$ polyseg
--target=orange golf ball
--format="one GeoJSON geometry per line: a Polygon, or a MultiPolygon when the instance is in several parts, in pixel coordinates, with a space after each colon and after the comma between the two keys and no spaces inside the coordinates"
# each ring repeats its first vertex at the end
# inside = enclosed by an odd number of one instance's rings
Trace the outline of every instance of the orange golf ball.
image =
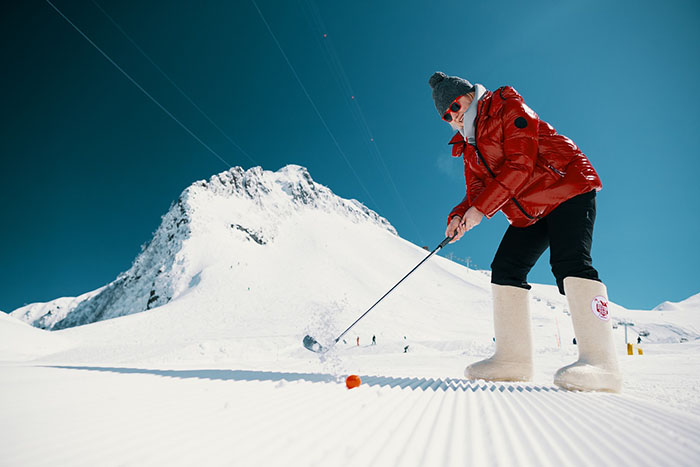
{"type": "Polygon", "coordinates": [[[350,389],[360,386],[361,382],[361,378],[357,375],[351,375],[346,378],[346,386],[349,390],[350,389]]]}

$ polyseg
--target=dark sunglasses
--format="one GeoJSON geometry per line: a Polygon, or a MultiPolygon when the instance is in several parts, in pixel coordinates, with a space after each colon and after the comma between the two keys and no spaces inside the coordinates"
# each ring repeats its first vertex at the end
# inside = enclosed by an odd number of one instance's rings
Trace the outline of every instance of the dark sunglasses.
{"type": "Polygon", "coordinates": [[[462,96],[459,96],[449,107],[447,111],[443,114],[442,119],[447,122],[451,122],[452,120],[452,116],[450,112],[450,111],[454,112],[458,112],[461,108],[461,106],[459,102],[456,101],[462,96]]]}

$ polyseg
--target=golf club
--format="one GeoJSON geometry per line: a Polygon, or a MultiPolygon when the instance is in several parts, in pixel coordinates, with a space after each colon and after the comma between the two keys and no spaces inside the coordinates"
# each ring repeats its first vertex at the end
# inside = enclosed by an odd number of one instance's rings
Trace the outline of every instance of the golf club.
{"type": "MultiPolygon", "coordinates": [[[[412,273],[434,254],[450,242],[455,237],[446,237],[434,250],[410,271],[398,282],[376,302],[335,339],[331,346],[335,345],[340,339],[379,303],[387,296],[412,273]]],[[[304,347],[313,352],[319,353],[323,353],[331,349],[321,345],[316,339],[309,335],[306,335],[303,340],[304,347]]]]}

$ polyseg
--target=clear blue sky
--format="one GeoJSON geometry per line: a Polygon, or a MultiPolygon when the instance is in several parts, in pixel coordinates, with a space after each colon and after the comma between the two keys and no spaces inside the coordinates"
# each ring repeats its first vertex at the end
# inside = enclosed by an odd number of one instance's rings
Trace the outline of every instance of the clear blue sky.
{"type": "MultiPolygon", "coordinates": [[[[698,126],[700,59],[700,5],[696,0],[659,2],[641,1],[442,1],[422,2],[388,1],[322,2],[318,0],[255,1],[295,71],[292,71],[252,1],[51,1],[132,77],[227,163],[222,162],[161,110],[43,0],[3,3],[0,15],[2,74],[0,197],[3,201],[0,235],[0,310],[11,311],[22,304],[81,294],[108,283],[129,266],[172,202],[187,185],[236,165],[276,170],[289,162],[307,167],[313,178],[343,197],[358,199],[388,219],[405,239],[434,248],[443,238],[446,215],[465,193],[461,160],[450,158],[447,142],[452,133],[435,112],[427,80],[436,69],[494,88],[513,85],[540,117],[574,140],[589,157],[603,179],[593,250],[594,261],[614,301],[631,308],[650,308],[665,300],[679,301],[700,291],[700,251],[698,126]],[[153,63],[187,95],[181,94],[153,63]]],[[[479,267],[487,269],[507,224],[500,213],[444,252],[470,258],[479,267]]],[[[530,275],[531,282],[553,283],[546,253],[530,275]]]]}

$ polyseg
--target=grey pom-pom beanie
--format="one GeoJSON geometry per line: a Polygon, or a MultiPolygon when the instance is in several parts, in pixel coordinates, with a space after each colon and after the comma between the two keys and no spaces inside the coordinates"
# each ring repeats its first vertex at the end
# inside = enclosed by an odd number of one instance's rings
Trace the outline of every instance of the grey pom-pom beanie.
{"type": "Polygon", "coordinates": [[[432,90],[432,96],[437,110],[440,116],[443,116],[452,102],[460,96],[473,91],[474,87],[470,82],[462,78],[455,76],[448,76],[444,73],[438,71],[433,74],[428,81],[432,90]]]}

